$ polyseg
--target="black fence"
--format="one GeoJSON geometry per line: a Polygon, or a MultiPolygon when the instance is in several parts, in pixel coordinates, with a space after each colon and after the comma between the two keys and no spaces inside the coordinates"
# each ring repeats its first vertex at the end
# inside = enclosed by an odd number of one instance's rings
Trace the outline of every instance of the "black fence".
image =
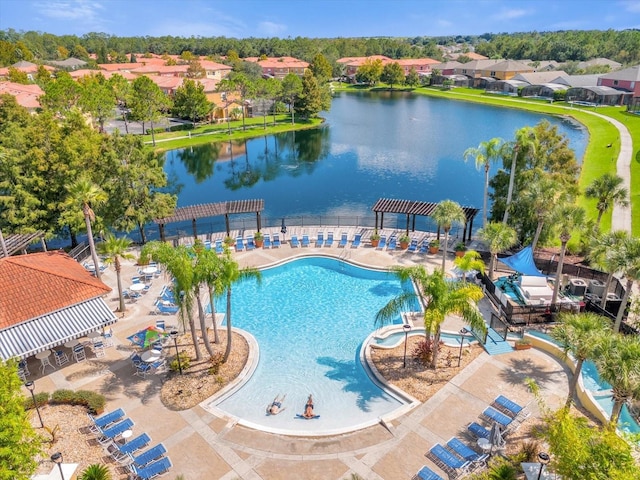
{"type": "Polygon", "coordinates": [[[91,255],[90,249],[88,243],[82,242],[75,247],[69,251],[69,256],[76,260],[76,261],[80,263],[91,255]]]}

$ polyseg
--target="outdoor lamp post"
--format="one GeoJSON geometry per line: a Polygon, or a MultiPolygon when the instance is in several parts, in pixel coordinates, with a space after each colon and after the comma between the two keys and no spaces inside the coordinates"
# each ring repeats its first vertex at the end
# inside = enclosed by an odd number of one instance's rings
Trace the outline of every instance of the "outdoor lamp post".
{"type": "Polygon", "coordinates": [[[403,324],[403,328],[405,335],[404,353],[403,362],[403,368],[406,368],[406,360],[407,342],[408,334],[411,329],[412,329],[411,325],[407,324],[403,324]]]}
{"type": "Polygon", "coordinates": [[[540,467],[538,475],[537,480],[540,480],[543,470],[544,466],[549,463],[550,459],[550,456],[546,453],[541,451],[538,455],[539,460],[540,464],[540,467]]]}
{"type": "Polygon", "coordinates": [[[62,467],[63,458],[62,453],[58,452],[57,452],[50,456],[52,462],[56,463],[58,466],[60,473],[61,480],[64,480],[64,477],[62,467]]]}
{"type": "Polygon", "coordinates": [[[180,374],[182,375],[182,370],[177,341],[178,333],[178,331],[174,329],[170,331],[169,336],[173,339],[176,352],[177,361],[180,374]]]}
{"type": "Polygon", "coordinates": [[[460,342],[460,346],[458,362],[458,367],[460,367],[461,361],[462,352],[465,336],[468,332],[468,330],[467,329],[463,327],[459,332],[461,336],[460,342]]]}
{"type": "Polygon", "coordinates": [[[25,383],[25,387],[30,391],[35,409],[36,409],[37,413],[41,426],[41,428],[44,428],[44,426],[40,412],[36,400],[34,392],[35,388],[35,385],[33,381],[28,381],[30,382],[25,383]]]}

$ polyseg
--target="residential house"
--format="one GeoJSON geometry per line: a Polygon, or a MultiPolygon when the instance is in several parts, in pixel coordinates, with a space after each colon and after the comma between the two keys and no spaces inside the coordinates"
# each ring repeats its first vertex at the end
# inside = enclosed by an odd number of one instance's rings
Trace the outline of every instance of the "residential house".
{"type": "Polygon", "coordinates": [[[524,81],[531,85],[539,84],[550,83],[556,78],[560,76],[567,76],[568,74],[563,71],[546,71],[542,72],[532,72],[520,73],[512,77],[512,80],[524,81]]]}
{"type": "Polygon", "coordinates": [[[461,57],[466,57],[472,60],[486,60],[489,58],[483,55],[473,52],[453,52],[444,54],[444,60],[456,60],[461,57]]]}
{"type": "Polygon", "coordinates": [[[550,83],[565,85],[568,87],[580,87],[597,86],[599,79],[603,74],[576,75],[569,75],[565,74],[551,80],[550,83]]]}
{"type": "Polygon", "coordinates": [[[616,71],[599,76],[597,86],[605,86],[633,93],[633,96],[640,96],[640,65],[636,65],[636,66],[616,71]]]}
{"type": "Polygon", "coordinates": [[[264,59],[260,59],[259,57],[249,57],[244,59],[245,61],[257,63],[262,69],[263,76],[268,77],[282,79],[291,72],[297,76],[302,77],[309,66],[309,63],[292,57],[272,57],[264,59]]]}
{"type": "Polygon", "coordinates": [[[476,79],[482,77],[482,71],[487,69],[497,64],[502,62],[502,60],[487,59],[485,60],[475,60],[463,64],[459,67],[455,68],[453,73],[459,75],[464,75],[472,79],[476,79]]]}
{"type": "MultiPolygon", "coordinates": [[[[39,65],[31,62],[25,61],[20,61],[10,66],[19,71],[26,73],[29,81],[33,82],[35,78],[39,65]]],[[[0,80],[7,78],[9,73],[9,67],[0,68],[0,80]]],[[[43,67],[50,72],[54,72],[55,70],[53,67],[46,65],[43,67]]]]}
{"type": "Polygon", "coordinates": [[[443,63],[439,63],[431,65],[431,70],[440,70],[441,75],[446,76],[454,74],[456,69],[461,67],[463,64],[459,62],[451,60],[453,61],[448,61],[443,63]]]}
{"type": "Polygon", "coordinates": [[[432,71],[434,65],[441,63],[436,60],[429,58],[420,58],[418,59],[405,59],[391,60],[387,63],[398,63],[403,69],[405,77],[409,74],[412,69],[415,69],[418,75],[430,75],[432,71]]]}
{"type": "Polygon", "coordinates": [[[533,67],[530,66],[518,61],[512,60],[504,60],[504,61],[496,63],[492,65],[485,65],[480,71],[480,77],[491,77],[497,80],[511,80],[516,75],[520,73],[526,73],[534,71],[533,67]]]}
{"type": "Polygon", "coordinates": [[[61,61],[55,60],[47,62],[56,68],[60,68],[66,70],[76,70],[86,66],[88,62],[75,58],[71,57],[61,61]]]}
{"type": "Polygon", "coordinates": [[[620,69],[622,66],[622,64],[618,62],[605,58],[600,57],[598,58],[594,58],[586,61],[580,62],[576,65],[578,69],[585,70],[590,67],[597,66],[605,66],[605,65],[609,67],[610,71],[614,71],[620,69]]]}
{"type": "Polygon", "coordinates": [[[10,82],[0,82],[0,94],[9,94],[15,97],[18,104],[26,108],[33,113],[40,107],[39,97],[44,94],[43,90],[36,84],[27,84],[27,85],[10,82]]]}
{"type": "Polygon", "coordinates": [[[620,90],[607,86],[590,86],[586,87],[572,87],[567,90],[565,100],[570,103],[574,103],[580,105],[596,106],[607,105],[611,106],[616,105],[628,105],[633,97],[633,93],[620,90]]]}
{"type": "Polygon", "coordinates": [[[336,61],[337,63],[345,65],[345,70],[344,74],[345,76],[354,78],[356,74],[359,67],[363,65],[366,61],[370,61],[381,60],[383,65],[392,61],[392,59],[386,56],[382,55],[373,55],[366,57],[345,57],[341,58],[336,61]]]}

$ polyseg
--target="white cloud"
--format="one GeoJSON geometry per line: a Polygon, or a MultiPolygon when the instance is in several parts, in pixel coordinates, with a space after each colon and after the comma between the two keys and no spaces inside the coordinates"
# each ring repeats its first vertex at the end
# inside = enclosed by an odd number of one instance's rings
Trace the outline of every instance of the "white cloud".
{"type": "Polygon", "coordinates": [[[34,5],[40,14],[53,19],[72,20],[83,20],[88,23],[94,23],[99,17],[99,13],[105,9],[99,2],[88,0],[56,0],[47,2],[39,2],[34,5]]]}
{"type": "Polygon", "coordinates": [[[620,2],[620,4],[626,11],[634,13],[640,13],[640,1],[636,0],[626,0],[628,1],[624,1],[620,2]]]}
{"type": "Polygon", "coordinates": [[[509,10],[504,10],[492,16],[493,19],[498,20],[511,20],[516,18],[520,18],[531,14],[532,12],[528,10],[520,9],[507,9],[509,10]]]}
{"type": "Polygon", "coordinates": [[[271,36],[278,36],[282,33],[286,31],[287,29],[286,25],[268,21],[259,22],[258,31],[266,35],[271,36]]]}

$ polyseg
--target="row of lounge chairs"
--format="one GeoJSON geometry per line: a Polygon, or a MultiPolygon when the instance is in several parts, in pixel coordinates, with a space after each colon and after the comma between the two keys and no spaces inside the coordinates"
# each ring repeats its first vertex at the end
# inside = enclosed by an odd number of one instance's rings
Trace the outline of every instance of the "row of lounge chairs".
{"type": "Polygon", "coordinates": [[[129,430],[135,425],[131,419],[126,418],[123,410],[119,408],[115,410],[97,418],[89,414],[90,423],[89,430],[96,435],[98,442],[103,446],[108,454],[119,464],[127,467],[133,477],[142,480],[149,480],[168,472],[172,465],[170,459],[164,455],[167,451],[164,445],[160,443],[138,454],[140,450],[150,444],[151,438],[145,432],[125,443],[121,443],[118,439],[125,431],[129,430]]]}
{"type": "MultiPolygon", "coordinates": [[[[497,423],[502,430],[503,436],[516,430],[531,413],[525,407],[521,406],[515,402],[500,394],[479,416],[488,423],[497,423]]],[[[490,431],[486,428],[476,422],[472,422],[466,429],[477,438],[484,438],[489,439],[490,431]]]]}

